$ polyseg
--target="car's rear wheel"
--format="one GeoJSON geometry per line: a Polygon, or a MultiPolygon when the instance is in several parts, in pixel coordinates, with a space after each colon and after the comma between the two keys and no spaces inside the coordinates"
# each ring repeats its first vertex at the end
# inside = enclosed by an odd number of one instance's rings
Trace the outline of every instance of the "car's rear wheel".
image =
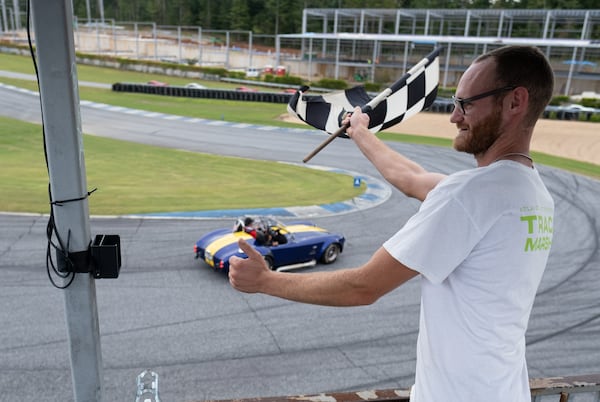
{"type": "Polygon", "coordinates": [[[274,270],[274,265],[273,258],[270,256],[265,256],[264,259],[267,265],[270,270],[274,270]]]}
{"type": "Polygon", "coordinates": [[[335,262],[338,257],[340,253],[340,248],[339,244],[335,243],[331,243],[326,249],[323,254],[321,258],[321,261],[326,264],[329,264],[335,262]]]}

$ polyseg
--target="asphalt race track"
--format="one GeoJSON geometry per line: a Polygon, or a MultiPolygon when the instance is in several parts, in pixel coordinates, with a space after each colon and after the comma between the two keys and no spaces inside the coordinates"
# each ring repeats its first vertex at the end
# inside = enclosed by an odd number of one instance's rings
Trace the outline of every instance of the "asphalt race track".
{"type": "MultiPolygon", "coordinates": [[[[302,394],[380,388],[409,387],[413,381],[419,305],[419,286],[417,278],[370,306],[357,308],[329,308],[297,304],[261,295],[245,295],[230,288],[226,279],[195,260],[192,249],[197,236],[208,230],[233,224],[231,219],[150,219],[121,217],[117,218],[91,218],[92,234],[112,233],[121,235],[123,264],[118,280],[96,280],[104,374],[104,401],[134,401],[136,376],[146,368],[158,372],[162,401],[180,401],[302,394]]],[[[599,250],[600,182],[543,166],[538,166],[556,202],[553,245],[550,261],[536,299],[527,336],[530,377],[540,377],[600,373],[600,255],[599,250]]],[[[48,216],[0,214],[0,401],[73,401],[63,293],[51,286],[45,271],[45,230],[48,216]]],[[[203,121],[83,104],[81,113],[85,133],[201,152],[298,163],[325,138],[316,132],[203,121]]],[[[394,190],[390,198],[380,205],[350,213],[313,217],[315,223],[347,235],[347,247],[333,266],[317,265],[317,271],[358,265],[398,229],[419,206],[394,190]]],[[[391,145],[428,168],[447,173],[474,166],[472,158],[452,150],[404,144],[391,145]]],[[[338,139],[309,163],[351,170],[374,176],[378,174],[349,141],[338,139]]],[[[40,122],[38,99],[30,94],[0,87],[0,114],[28,121],[40,122]]]]}

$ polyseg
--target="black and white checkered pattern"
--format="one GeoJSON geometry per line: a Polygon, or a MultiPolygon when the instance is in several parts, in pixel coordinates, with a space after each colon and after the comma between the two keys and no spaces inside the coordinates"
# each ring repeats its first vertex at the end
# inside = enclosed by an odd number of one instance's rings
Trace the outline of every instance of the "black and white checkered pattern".
{"type": "MultiPolygon", "coordinates": [[[[369,130],[375,133],[397,124],[430,106],[436,98],[439,79],[439,64],[438,57],[441,49],[436,49],[400,79],[386,89],[390,94],[371,109],[367,111],[370,117],[369,130]]],[[[288,103],[288,112],[314,127],[327,133],[332,134],[339,130],[342,121],[347,112],[351,112],[356,106],[363,107],[373,100],[367,93],[363,86],[357,86],[347,90],[312,96],[303,94],[309,89],[305,86],[297,91],[288,103]]]]}

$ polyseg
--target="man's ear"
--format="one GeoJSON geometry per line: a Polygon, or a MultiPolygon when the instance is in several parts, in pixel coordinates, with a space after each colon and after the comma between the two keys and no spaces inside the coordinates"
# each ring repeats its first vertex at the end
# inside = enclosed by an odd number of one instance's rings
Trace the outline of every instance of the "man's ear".
{"type": "Polygon", "coordinates": [[[526,87],[519,86],[513,90],[509,96],[510,106],[510,110],[514,112],[526,113],[528,107],[529,101],[529,93],[526,87]]]}

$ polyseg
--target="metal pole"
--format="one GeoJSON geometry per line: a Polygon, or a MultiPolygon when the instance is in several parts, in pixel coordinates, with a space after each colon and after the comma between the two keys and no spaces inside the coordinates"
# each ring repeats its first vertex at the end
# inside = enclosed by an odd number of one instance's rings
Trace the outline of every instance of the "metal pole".
{"type": "Polygon", "coordinates": [[[275,59],[275,64],[277,67],[280,63],[280,53],[281,49],[280,40],[280,35],[276,35],[275,46],[275,54],[276,52],[275,59]]]}
{"type": "Polygon", "coordinates": [[[136,21],[134,24],[135,48],[135,59],[138,60],[140,59],[139,54],[139,39],[138,24],[136,21]]]}
{"type": "Polygon", "coordinates": [[[405,42],[404,56],[403,65],[403,69],[401,70],[406,71],[407,69],[408,60],[409,54],[409,42],[405,42]]]}
{"type": "Polygon", "coordinates": [[[157,28],[156,23],[153,22],[152,24],[153,28],[153,32],[154,48],[154,60],[157,60],[158,58],[158,51],[157,46],[158,48],[157,32],[157,28]]]}
{"type": "Polygon", "coordinates": [[[225,68],[228,69],[230,68],[229,61],[230,42],[230,32],[228,31],[226,31],[226,53],[225,68]]]}
{"type": "MultiPolygon", "coordinates": [[[[84,159],[83,155],[80,111],[72,23],[73,10],[71,0],[31,0],[39,72],[41,104],[44,117],[45,137],[52,197],[52,201],[82,199],[75,201],[63,202],[61,206],[53,205],[56,233],[62,240],[69,254],[89,250],[91,240],[84,159]]],[[[95,284],[92,274],[76,274],[73,282],[64,290],[65,310],[75,402],[101,401],[103,392],[100,341],[95,284]]],[[[61,260],[57,252],[57,259],[61,269],[61,260]]],[[[63,269],[66,263],[62,260],[63,269]]]]}
{"type": "Polygon", "coordinates": [[[103,0],[98,0],[98,4],[100,16],[100,20],[102,25],[104,25],[104,7],[103,0]]]}
{"type": "Polygon", "coordinates": [[[19,1],[17,0],[13,0],[14,20],[15,24],[14,27],[15,31],[17,31],[21,29],[20,13],[19,6],[19,1]]]}
{"type": "Polygon", "coordinates": [[[100,54],[101,52],[101,47],[100,32],[100,28],[99,24],[96,19],[95,27],[96,31],[97,53],[100,54]]]}
{"type": "Polygon", "coordinates": [[[202,28],[200,27],[198,27],[198,66],[202,67],[202,28]]]}
{"type": "Polygon", "coordinates": [[[90,0],[86,0],[86,4],[87,22],[88,24],[91,23],[92,19],[91,15],[90,0]]]}
{"type": "Polygon", "coordinates": [[[178,48],[177,63],[180,64],[181,64],[182,58],[182,35],[181,26],[177,26],[177,36],[178,48]]]}
{"type": "Polygon", "coordinates": [[[248,54],[249,52],[248,65],[249,67],[253,67],[253,40],[252,31],[248,31],[249,36],[248,43],[248,54]]]}
{"type": "Polygon", "coordinates": [[[373,42],[373,48],[371,64],[371,71],[370,73],[371,77],[371,81],[375,82],[375,72],[376,64],[378,60],[379,56],[379,50],[378,52],[379,44],[379,40],[378,42],[377,40],[373,42]]]}
{"type": "Polygon", "coordinates": [[[445,52],[446,50],[446,58],[445,63],[443,83],[442,85],[443,87],[447,87],[448,76],[449,70],[452,43],[449,42],[446,47],[445,52]]]}
{"type": "Polygon", "coordinates": [[[564,93],[565,97],[570,95],[571,84],[575,66],[576,65],[577,49],[578,48],[573,48],[572,56],[570,66],[569,64],[569,69],[566,83],[564,93]]]}
{"type": "Polygon", "coordinates": [[[309,40],[309,45],[308,64],[308,78],[309,82],[311,80],[313,75],[312,72],[312,60],[313,44],[313,40],[311,37],[309,40]]]}
{"type": "Polygon", "coordinates": [[[334,77],[336,80],[339,79],[339,69],[340,49],[340,39],[336,39],[336,49],[335,60],[334,77]]]}
{"type": "Polygon", "coordinates": [[[118,43],[117,34],[115,26],[115,22],[113,19],[112,24],[112,36],[113,42],[114,52],[113,52],[115,57],[118,56],[118,43]]]}
{"type": "Polygon", "coordinates": [[[5,0],[1,0],[0,3],[2,10],[2,22],[3,32],[7,32],[9,31],[8,24],[5,0]]]}

